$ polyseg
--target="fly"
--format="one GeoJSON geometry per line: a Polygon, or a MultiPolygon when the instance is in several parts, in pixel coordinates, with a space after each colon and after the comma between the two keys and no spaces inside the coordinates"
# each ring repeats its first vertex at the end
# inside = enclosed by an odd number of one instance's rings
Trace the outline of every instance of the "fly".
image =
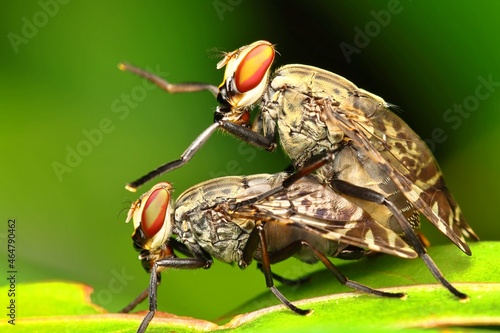
{"type": "MultiPolygon", "coordinates": [[[[311,310],[296,308],[274,285],[273,279],[289,284],[296,282],[272,273],[270,265],[293,257],[310,264],[321,261],[340,283],[357,290],[379,296],[401,298],[406,295],[399,293],[390,293],[374,289],[350,280],[342,274],[329,258],[358,259],[371,252],[380,252],[404,258],[417,258],[418,254],[408,241],[405,230],[394,229],[390,218],[376,220],[364,209],[353,201],[335,192],[315,174],[305,175],[285,189],[270,196],[260,197],[280,184],[289,175],[285,173],[263,174],[248,176],[232,176],[213,179],[194,186],[180,195],[174,203],[172,196],[172,187],[168,182],[159,183],[133,203],[126,221],[133,219],[135,229],[132,238],[144,268],[151,273],[149,287],[122,312],[128,312],[149,295],[149,311],[137,332],[144,332],[154,316],[156,309],[157,288],[162,270],[170,268],[189,269],[210,268],[214,259],[227,263],[235,263],[241,268],[246,268],[253,260],[257,261],[265,277],[266,285],[285,306],[297,314],[306,315],[311,310]],[[188,258],[178,258],[173,251],[183,253],[188,258]]],[[[339,152],[339,158],[349,160],[353,158],[351,148],[347,147],[339,152]]]]}

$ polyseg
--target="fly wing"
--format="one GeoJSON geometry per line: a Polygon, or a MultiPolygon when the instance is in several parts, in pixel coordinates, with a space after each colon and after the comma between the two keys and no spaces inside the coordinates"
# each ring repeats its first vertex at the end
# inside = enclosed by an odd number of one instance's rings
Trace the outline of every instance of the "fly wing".
{"type": "Polygon", "coordinates": [[[466,221],[458,205],[451,195],[445,184],[442,174],[432,154],[429,149],[416,133],[411,130],[400,118],[389,110],[389,105],[381,105],[369,115],[362,113],[357,109],[337,107],[325,102],[327,108],[326,113],[328,119],[344,132],[349,139],[358,147],[362,149],[369,158],[380,166],[381,170],[389,176],[413,205],[465,253],[471,253],[462,235],[476,239],[478,238],[466,221]]]}
{"type": "Polygon", "coordinates": [[[289,188],[254,204],[240,207],[230,215],[234,218],[243,218],[284,224],[296,228],[301,228],[317,234],[324,238],[356,246],[405,258],[414,258],[418,255],[406,242],[393,231],[383,226],[374,220],[362,208],[316,181],[312,181],[311,176],[300,180],[289,188]]]}

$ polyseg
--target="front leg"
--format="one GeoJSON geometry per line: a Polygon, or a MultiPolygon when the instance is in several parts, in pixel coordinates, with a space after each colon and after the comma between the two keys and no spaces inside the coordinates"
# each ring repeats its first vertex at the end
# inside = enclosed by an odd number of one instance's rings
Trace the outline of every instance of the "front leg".
{"type": "Polygon", "coordinates": [[[138,187],[142,185],[156,177],[160,176],[162,174],[173,170],[181,167],[190,161],[197,151],[201,148],[221,124],[217,122],[214,123],[205,130],[195,139],[181,156],[180,159],[173,161],[167,163],[159,167],[145,175],[134,181],[126,185],[125,188],[130,191],[135,192],[138,187]]]}
{"type": "Polygon", "coordinates": [[[148,289],[149,295],[149,311],[143,320],[137,331],[139,333],[145,332],[149,324],[153,318],[157,309],[157,291],[159,274],[158,273],[159,268],[163,267],[167,268],[190,269],[197,269],[202,268],[207,269],[211,267],[212,263],[211,257],[201,249],[190,249],[195,257],[193,258],[178,258],[174,256],[167,258],[163,258],[155,261],[151,270],[150,281],[148,289]]]}
{"type": "Polygon", "coordinates": [[[267,137],[245,126],[240,125],[227,121],[221,120],[221,127],[234,136],[248,143],[260,148],[263,148],[268,151],[274,151],[277,145],[273,136],[267,137]]]}
{"type": "Polygon", "coordinates": [[[177,93],[185,93],[203,91],[210,91],[216,97],[219,91],[219,90],[216,86],[209,84],[194,82],[187,82],[183,83],[173,84],[155,74],[134,66],[126,63],[120,63],[118,66],[119,69],[123,71],[128,71],[133,73],[153,83],[160,88],[165,91],[172,94],[177,93]]]}
{"type": "Polygon", "coordinates": [[[137,188],[156,177],[167,172],[174,170],[183,166],[189,162],[192,158],[207,141],[216,130],[219,127],[225,130],[234,136],[244,141],[257,147],[272,151],[276,149],[276,143],[258,133],[254,132],[247,127],[232,123],[227,121],[221,120],[213,123],[196,138],[184,152],[179,159],[164,164],[154,170],[134,181],[127,184],[125,188],[131,192],[135,192],[137,188]]]}

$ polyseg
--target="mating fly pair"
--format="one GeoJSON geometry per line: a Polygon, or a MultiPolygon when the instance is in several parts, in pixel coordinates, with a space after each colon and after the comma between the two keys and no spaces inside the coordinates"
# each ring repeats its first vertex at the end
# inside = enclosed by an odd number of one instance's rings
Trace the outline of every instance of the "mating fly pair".
{"type": "MultiPolygon", "coordinates": [[[[443,276],[414,232],[419,228],[421,213],[465,253],[472,254],[463,237],[478,239],[464,218],[458,205],[449,192],[438,166],[428,147],[408,125],[392,112],[393,106],[377,96],[359,88],[349,81],[335,74],[315,67],[303,65],[286,65],[270,73],[275,54],[274,46],[267,41],[259,41],[226,54],[216,67],[226,67],[223,82],[219,87],[196,83],[171,84],[163,79],[130,65],[122,64],[119,68],[133,72],[149,80],[170,93],[190,92],[208,90],[216,96],[219,103],[214,116],[214,123],[198,136],[179,159],[164,165],[128,185],[128,189],[134,191],[139,186],[161,174],[186,164],[219,127],[250,144],[273,151],[279,143],[292,162],[295,172],[266,192],[259,192],[256,197],[245,200],[222,195],[227,200],[233,199],[240,202],[228,210],[232,212],[265,200],[272,200],[273,195],[285,195],[292,185],[311,174],[331,192],[359,208],[380,226],[392,231],[404,241],[405,245],[391,243],[393,247],[410,248],[424,261],[433,275],[457,298],[466,299],[466,295],[454,288],[443,276]],[[259,109],[252,123],[250,114],[253,109],[259,109]]],[[[367,227],[370,232],[358,238],[362,244],[345,243],[373,251],[389,252],[373,248],[374,240],[384,239],[385,235],[367,227]]],[[[337,210],[340,206],[332,205],[322,208],[337,210]]],[[[266,217],[258,216],[254,220],[264,221],[266,217]]],[[[354,220],[346,216],[345,222],[354,220]]],[[[339,243],[345,244],[339,237],[339,243]]]]}

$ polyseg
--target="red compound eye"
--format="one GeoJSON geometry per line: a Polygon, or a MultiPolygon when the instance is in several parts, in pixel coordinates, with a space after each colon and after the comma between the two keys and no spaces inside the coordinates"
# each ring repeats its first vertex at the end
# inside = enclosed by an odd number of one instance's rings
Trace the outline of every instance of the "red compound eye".
{"type": "Polygon", "coordinates": [[[160,188],[153,191],[147,199],[142,212],[141,221],[141,225],[144,232],[146,236],[150,238],[156,235],[163,226],[165,222],[166,214],[170,199],[170,195],[169,191],[164,188],[160,188]]]}
{"type": "Polygon", "coordinates": [[[244,93],[251,90],[260,84],[265,77],[274,59],[275,52],[271,44],[261,44],[249,51],[241,61],[235,73],[235,84],[239,92],[244,93]]]}

